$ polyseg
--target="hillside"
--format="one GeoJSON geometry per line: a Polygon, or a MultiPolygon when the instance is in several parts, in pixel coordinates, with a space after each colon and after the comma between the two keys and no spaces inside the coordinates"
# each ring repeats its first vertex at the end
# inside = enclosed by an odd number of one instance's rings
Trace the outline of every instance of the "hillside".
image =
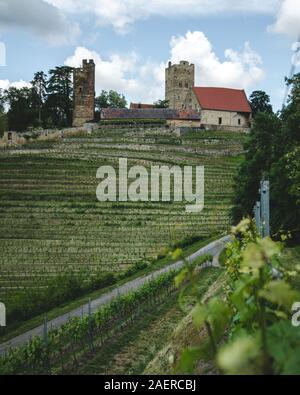
{"type": "Polygon", "coordinates": [[[85,134],[60,141],[31,143],[17,149],[1,150],[0,189],[1,202],[0,215],[1,224],[0,237],[0,294],[3,301],[7,303],[16,290],[39,288],[47,285],[49,279],[66,272],[79,273],[84,271],[85,278],[105,273],[121,273],[140,263],[151,262],[169,245],[178,242],[201,239],[226,231],[230,224],[229,212],[231,205],[233,179],[239,160],[245,135],[231,133],[209,132],[178,137],[158,130],[135,130],[129,129],[96,130],[92,135],[85,134]],[[205,165],[205,210],[200,214],[185,214],[184,203],[99,203],[95,195],[97,185],[96,172],[100,166],[110,164],[116,167],[120,157],[128,158],[129,166],[139,164],[149,167],[154,164],[205,165]]]}

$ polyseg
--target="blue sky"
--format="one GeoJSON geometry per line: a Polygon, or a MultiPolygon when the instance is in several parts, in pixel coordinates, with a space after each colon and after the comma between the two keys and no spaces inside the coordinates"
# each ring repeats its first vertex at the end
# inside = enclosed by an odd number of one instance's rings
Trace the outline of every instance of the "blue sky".
{"type": "Polygon", "coordinates": [[[0,0],[0,41],[6,46],[6,66],[0,67],[0,89],[11,85],[22,86],[29,82],[36,71],[42,70],[46,71],[57,65],[79,66],[83,57],[94,58],[96,62],[97,93],[104,89],[115,89],[125,94],[129,101],[151,102],[164,97],[164,68],[168,61],[188,60],[196,64],[196,81],[198,85],[244,88],[249,93],[257,89],[264,89],[270,94],[275,110],[280,108],[284,94],[284,78],[291,68],[292,48],[300,32],[300,0],[250,0],[246,1],[228,0],[136,0],[46,0],[0,0]]]}

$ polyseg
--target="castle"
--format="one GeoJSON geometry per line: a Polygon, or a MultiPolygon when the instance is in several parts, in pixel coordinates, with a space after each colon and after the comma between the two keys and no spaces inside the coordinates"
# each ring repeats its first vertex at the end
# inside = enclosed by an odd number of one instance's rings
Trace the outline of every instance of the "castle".
{"type": "Polygon", "coordinates": [[[74,69],[73,81],[74,87],[74,100],[73,123],[74,127],[82,126],[85,122],[93,121],[95,116],[95,64],[93,60],[83,60],[82,68],[78,68],[74,69]]]}
{"type": "MultiPolygon", "coordinates": [[[[188,127],[217,130],[244,131],[249,128],[252,115],[252,111],[244,90],[208,87],[195,87],[195,66],[186,61],[180,61],[179,65],[169,62],[165,72],[165,98],[169,104],[169,109],[156,109],[153,105],[131,103],[130,109],[102,109],[101,119],[165,119],[171,127],[188,127]]],[[[81,126],[85,123],[94,120],[95,102],[95,64],[93,60],[83,60],[83,66],[74,70],[74,105],[73,126],[81,126]]]]}
{"type": "Polygon", "coordinates": [[[190,64],[185,61],[181,61],[180,64],[176,64],[172,65],[169,61],[168,67],[165,71],[165,100],[167,100],[170,108],[179,110],[185,108],[185,102],[186,98],[190,91],[195,85],[195,68],[194,64],[190,64]]]}
{"type": "Polygon", "coordinates": [[[165,85],[165,97],[169,104],[169,108],[176,110],[193,110],[200,114],[201,118],[201,125],[207,129],[233,130],[246,129],[250,126],[252,111],[246,95],[245,91],[236,89],[208,87],[195,87],[195,66],[186,61],[182,61],[178,64],[173,65],[170,61],[166,70],[165,85]]]}

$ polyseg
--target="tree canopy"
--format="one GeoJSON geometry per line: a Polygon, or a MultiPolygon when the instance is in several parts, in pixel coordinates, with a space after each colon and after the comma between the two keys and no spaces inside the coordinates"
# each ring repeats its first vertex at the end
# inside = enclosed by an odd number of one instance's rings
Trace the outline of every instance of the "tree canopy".
{"type": "Polygon", "coordinates": [[[167,100],[159,100],[155,102],[154,103],[154,108],[168,108],[169,106],[169,101],[167,100]]]}
{"type": "Polygon", "coordinates": [[[127,102],[125,96],[113,90],[111,90],[108,92],[104,90],[103,89],[101,93],[95,100],[96,106],[96,110],[100,112],[102,109],[107,108],[126,108],[127,106],[127,102]]]}
{"type": "Polygon", "coordinates": [[[35,73],[33,80],[31,82],[31,87],[19,88],[11,87],[0,94],[0,112],[6,106],[8,109],[6,117],[7,121],[5,128],[17,131],[24,131],[31,127],[63,127],[72,125],[73,99],[73,86],[72,75],[73,69],[66,66],[61,66],[49,71],[49,77],[42,71],[35,73]]]}
{"type": "Polygon", "coordinates": [[[299,165],[300,159],[300,73],[291,78],[286,80],[291,89],[287,106],[277,115],[270,112],[257,112],[249,138],[245,148],[247,152],[236,179],[235,192],[235,205],[233,211],[233,217],[235,222],[247,215],[251,215],[254,204],[258,198],[259,182],[263,178],[271,180],[271,224],[273,233],[283,230],[292,231],[295,236],[300,237],[300,191],[299,187],[300,171],[299,165]]]}
{"type": "Polygon", "coordinates": [[[250,97],[250,103],[254,117],[259,113],[264,113],[271,114],[273,111],[272,106],[270,102],[270,97],[266,92],[259,90],[253,92],[250,97]]]}

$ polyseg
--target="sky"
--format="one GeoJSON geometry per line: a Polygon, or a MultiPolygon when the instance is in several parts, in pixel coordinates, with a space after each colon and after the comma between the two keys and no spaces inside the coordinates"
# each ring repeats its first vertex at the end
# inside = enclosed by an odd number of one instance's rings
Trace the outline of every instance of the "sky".
{"type": "Polygon", "coordinates": [[[292,53],[300,47],[299,41],[300,27],[300,0],[113,0],[0,0],[0,88],[27,86],[37,71],[46,71],[60,65],[79,67],[84,58],[96,60],[96,92],[112,89],[124,94],[128,101],[150,103],[164,98],[164,88],[165,68],[169,60],[176,62],[185,60],[196,64],[196,85],[238,88],[243,89],[250,95],[253,90],[264,90],[270,95],[275,111],[281,108],[285,90],[284,78],[290,73],[292,62],[296,64],[295,72],[300,72],[300,61],[292,53]]]}

